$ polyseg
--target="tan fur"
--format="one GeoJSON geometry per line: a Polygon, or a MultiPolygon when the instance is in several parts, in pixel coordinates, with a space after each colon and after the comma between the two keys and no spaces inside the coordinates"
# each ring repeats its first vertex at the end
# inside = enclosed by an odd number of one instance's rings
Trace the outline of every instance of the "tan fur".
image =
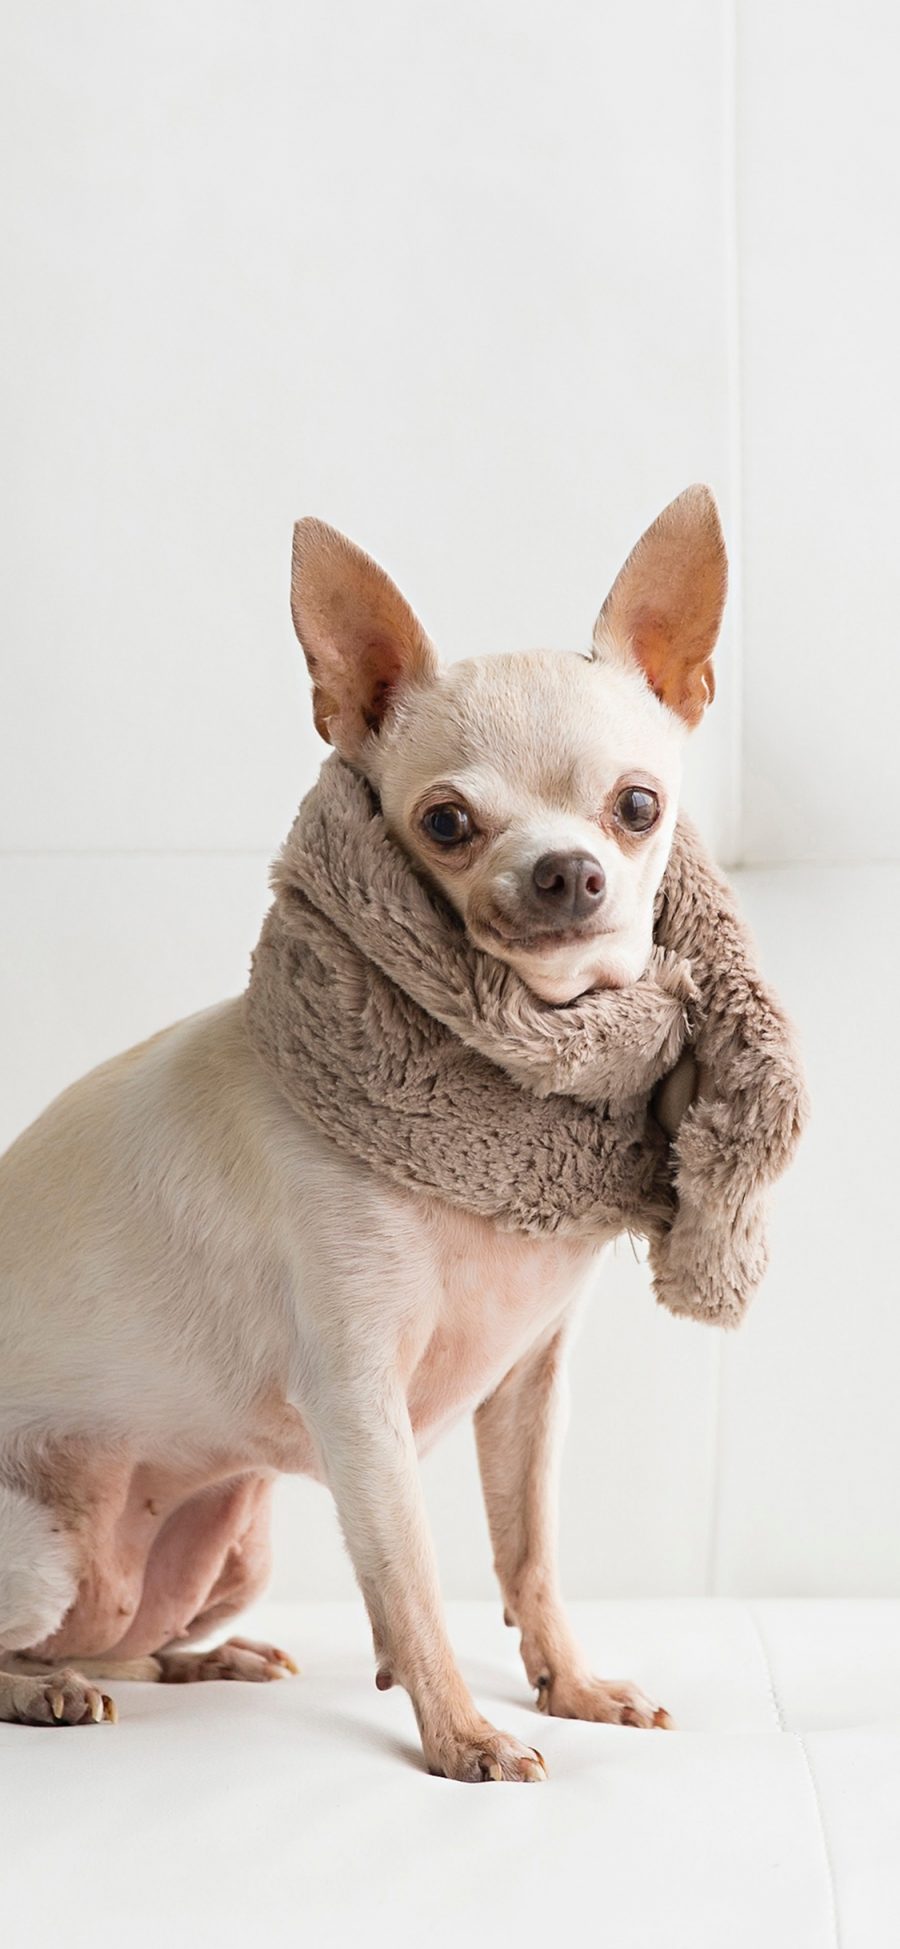
{"type": "MultiPolygon", "coordinates": [[[[624,624],[600,632],[595,659],[533,655],[440,668],[420,624],[380,569],[321,523],[298,529],[291,600],[313,673],[316,719],[343,756],[327,772],[383,814],[379,841],[404,868],[396,911],[362,878],[344,880],[346,953],[303,997],[355,1030],[331,1080],[340,1116],[362,1097],[371,1138],[375,1076],[388,1133],[406,1123],[409,1155],[428,1154],[430,1069],[404,1066],[436,1028],[462,1050],[454,1147],[471,1146],[469,1079],[478,1062],[507,1103],[521,1100],[552,1157],[565,1159],[566,1213],[554,1208],[552,1182],[526,1211],[515,1207],[521,1131],[493,1210],[450,1195],[429,1169],[393,1171],[327,1126],[327,1091],[297,1114],[281,1049],[271,1068],[259,1060],[242,998],[205,1011],[96,1070],[53,1103],[0,1161],[0,1638],[13,1668],[0,1675],[0,1718],[79,1725],[115,1715],[88,1671],[45,1672],[41,1658],[72,1655],[172,1682],[215,1676],[266,1678],[285,1668],[281,1654],[234,1639],[211,1655],[173,1650],[232,1611],[266,1574],[270,1488],[278,1471],[303,1471],[329,1483],[371,1619],[379,1684],[408,1688],[429,1767],[457,1779],[541,1779],[537,1751],[489,1726],[470,1699],[447,1637],[416,1459],[460,1414],[474,1413],[499,1576],[544,1710],[644,1725],[665,1721],[633,1688],[592,1679],[570,1637],[555,1582],[552,1486],[560,1354],[568,1321],[629,1198],[650,1229],[656,1289],[667,1304],[724,1315],[758,1276],[760,1189],[787,1156],[799,1118],[797,1075],[783,1019],[759,980],[725,889],[676,822],[681,743],[717,624],[721,582],[710,569],[711,503],[695,492],[642,547],[636,621],[626,575],[624,624]],[[407,1001],[411,1042],[396,1041],[398,966],[382,971],[362,923],[373,921],[381,952],[440,905],[463,956],[437,969],[420,953],[430,992],[407,1001]],[[647,1092],[681,1049],[687,1023],[699,1064],[700,1091],[679,1126],[674,1204],[662,1133],[650,1143],[647,1092]],[[596,910],[548,920],[533,864],[548,851],[589,860],[596,910]],[[438,790],[471,807],[478,834],[467,860],[438,856],[423,817],[438,790]],[[657,814],[641,836],[623,828],[622,799],[638,789],[657,814]],[[597,1210],[599,1158],[621,1177],[607,1213],[597,1210]],[[629,1116],[642,1127],[631,1165],[619,1153],[629,1116]],[[597,1149],[599,1096],[611,1105],[608,1144],[597,1149]],[[421,1085],[412,1142],[405,1086],[421,1085]],[[581,1223],[570,1226],[572,1182],[582,1187],[581,1223]],[[649,602],[657,635],[651,660],[642,614],[649,602]]],[[[314,947],[321,913],[298,886],[289,849],[267,941],[289,977],[292,954],[314,947]]],[[[290,1043],[304,1017],[275,1010],[290,1043]]],[[[321,939],[334,950],[335,917],[325,915],[321,939]]]]}

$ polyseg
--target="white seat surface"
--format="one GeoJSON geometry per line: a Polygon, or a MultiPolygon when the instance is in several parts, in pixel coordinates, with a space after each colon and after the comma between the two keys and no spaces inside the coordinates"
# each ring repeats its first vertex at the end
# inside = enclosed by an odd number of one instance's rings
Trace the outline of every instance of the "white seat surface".
{"type": "Polygon", "coordinates": [[[18,1949],[33,1945],[246,1945],[498,1942],[525,1945],[593,1941],[619,1949],[882,1949],[900,1939],[900,1602],[652,1600],[576,1604],[575,1621],[598,1674],[635,1679],[672,1711],[678,1731],[645,1732],[544,1719],[531,1708],[513,1634],[492,1604],[450,1605],[450,1625],[462,1666],[481,1706],[496,1723],[540,1746],[551,1772],[547,1785],[466,1787],[428,1776],[421,1761],[411,1709],[401,1691],[378,1695],[363,1609],[345,1604],[260,1605],[240,1623],[243,1633],[275,1639],[302,1662],[302,1677],[264,1686],[212,1683],[180,1688],[116,1683],[119,1725],[50,1730],[0,1726],[3,1940],[18,1949]]]}

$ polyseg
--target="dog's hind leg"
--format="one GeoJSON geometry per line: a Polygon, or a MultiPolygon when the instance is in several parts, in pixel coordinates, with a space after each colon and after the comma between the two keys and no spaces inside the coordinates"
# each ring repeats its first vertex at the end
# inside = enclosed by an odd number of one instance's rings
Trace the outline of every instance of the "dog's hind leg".
{"type": "Polygon", "coordinates": [[[267,1578],[270,1558],[268,1532],[272,1483],[268,1479],[244,1480],[190,1498],[170,1521],[145,1571],[141,1596],[124,1638],[99,1655],[82,1655],[76,1615],[71,1618],[63,1649],[55,1653],[51,1633],[30,1630],[17,1636],[16,1643],[38,1649],[20,1652],[12,1663],[9,1679],[20,1687],[25,1679],[42,1681],[36,1709],[43,1718],[45,1694],[58,1675],[63,1657],[75,1659],[80,1680],[131,1680],[172,1684],[219,1680],[266,1682],[298,1671],[292,1658],[276,1647],[235,1636],[209,1650],[186,1649],[194,1640],[208,1638],[258,1596],[267,1578]],[[195,1576],[201,1566],[202,1607],[160,1649],[146,1650],[149,1630],[167,1628],[184,1612],[184,1580],[195,1576]]]}
{"type": "Polygon", "coordinates": [[[37,1644],[55,1630],[74,1601],[77,1585],[74,1544],[58,1514],[29,1495],[0,1483],[0,1644],[5,1650],[37,1644]]]}
{"type": "Polygon", "coordinates": [[[277,1647],[238,1636],[234,1636],[209,1650],[196,1652],[170,1647],[155,1654],[153,1661],[159,1668],[158,1677],[162,1683],[188,1683],[212,1680],[226,1680],[250,1682],[263,1682],[298,1674],[299,1668],[291,1656],[277,1647]]]}
{"type": "Polygon", "coordinates": [[[47,1725],[92,1723],[116,1717],[114,1703],[83,1675],[69,1667],[53,1672],[17,1670],[16,1648],[38,1643],[58,1627],[74,1600],[77,1586],[72,1541],[56,1513],[26,1494],[0,1484],[0,1645],[13,1669],[0,1671],[0,1721],[47,1725]]]}
{"type": "MultiPolygon", "coordinates": [[[[145,1657],[117,1660],[114,1655],[78,1659],[78,1677],[86,1681],[96,1679],[178,1684],[218,1680],[266,1682],[298,1673],[299,1668],[288,1654],[274,1646],[239,1637],[233,1637],[212,1649],[195,1652],[178,1648],[167,1648],[145,1657]]],[[[48,1666],[47,1661],[21,1654],[12,1658],[11,1682],[16,1682],[24,1675],[49,1681],[68,1675],[48,1666]]]]}

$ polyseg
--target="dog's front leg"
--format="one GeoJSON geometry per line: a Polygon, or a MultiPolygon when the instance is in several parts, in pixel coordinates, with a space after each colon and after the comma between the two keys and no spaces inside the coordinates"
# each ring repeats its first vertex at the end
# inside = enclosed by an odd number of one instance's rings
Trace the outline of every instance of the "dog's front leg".
{"type": "Polygon", "coordinates": [[[417,1457],[405,1399],[394,1378],[368,1373],[361,1379],[334,1374],[324,1395],[321,1388],[309,1414],[371,1622],[378,1666],[376,1682],[382,1690],[397,1682],[407,1690],[412,1701],[429,1770],[457,1780],[539,1780],[546,1772],[540,1755],[508,1735],[497,1731],[480,1715],[457,1666],[444,1623],[434,1555],[421,1492],[417,1457]]]}
{"type": "Polygon", "coordinates": [[[523,1661],[540,1710],[558,1716],[647,1727],[668,1725],[668,1715],[629,1683],[594,1679],[570,1627],[559,1591],[556,1558],[556,1509],[559,1451],[565,1416],[564,1329],[524,1357],[476,1412],[475,1422],[480,1468],[497,1573],[506,1608],[506,1621],[519,1626],[523,1661]]]}

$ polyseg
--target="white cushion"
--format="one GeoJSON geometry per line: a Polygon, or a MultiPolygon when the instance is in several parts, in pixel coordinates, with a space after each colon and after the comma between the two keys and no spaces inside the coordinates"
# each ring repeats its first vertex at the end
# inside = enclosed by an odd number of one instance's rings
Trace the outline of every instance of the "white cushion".
{"type": "Polygon", "coordinates": [[[116,1683],[119,1725],[52,1730],[0,1726],[3,1939],[11,1944],[177,1947],[401,1942],[547,1945],[593,1941],[620,1949],[879,1949],[900,1940],[900,1602],[679,1600],[585,1603],[572,1611],[596,1672],[635,1680],[670,1709],[680,1729],[666,1734],[548,1720],[532,1710],[515,1642],[492,1604],[450,1605],[451,1634],[479,1704],[494,1721],[541,1748],[551,1772],[547,1786],[473,1788],[431,1778],[423,1769],[410,1705],[402,1691],[378,1694],[362,1605],[259,1605],[239,1629],[281,1643],[303,1663],[303,1677],[267,1686],[208,1684],[180,1688],[116,1683]]]}

